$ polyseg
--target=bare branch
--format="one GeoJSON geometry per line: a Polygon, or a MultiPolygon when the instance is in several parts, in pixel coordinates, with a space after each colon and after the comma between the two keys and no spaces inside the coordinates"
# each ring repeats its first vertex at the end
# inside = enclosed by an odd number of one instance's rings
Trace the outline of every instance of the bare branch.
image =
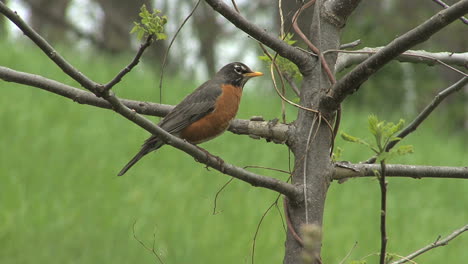
{"type": "Polygon", "coordinates": [[[416,257],[433,249],[437,247],[444,246],[448,245],[449,242],[466,231],[468,231],[468,225],[466,225],[461,228],[455,231],[444,239],[440,240],[440,236],[438,237],[436,241],[430,244],[425,247],[420,249],[401,259],[391,263],[394,264],[401,264],[410,261],[416,257]]]}
{"type": "Polygon", "coordinates": [[[207,3],[216,11],[222,15],[234,25],[254,38],[272,49],[284,57],[295,63],[301,71],[308,70],[313,61],[308,54],[294,47],[287,44],[276,36],[266,32],[265,30],[247,20],[234,10],[220,0],[206,0],[207,3]]]}
{"type": "MultiPolygon", "coordinates": [[[[445,8],[447,8],[450,6],[448,5],[444,2],[441,0],[433,0],[433,2],[434,2],[445,8]]],[[[468,25],[468,19],[464,17],[461,17],[459,18],[463,23],[468,25]]]]}
{"type": "Polygon", "coordinates": [[[450,7],[441,11],[420,25],[399,37],[394,40],[383,49],[360,64],[336,83],[332,89],[330,94],[331,100],[327,100],[324,104],[329,107],[338,108],[340,103],[350,94],[356,91],[367,79],[390,61],[413,46],[423,42],[429,38],[434,34],[461,16],[468,12],[468,0],[462,0],[450,7]]]}
{"type": "Polygon", "coordinates": [[[16,13],[12,11],[4,4],[0,1],[0,13],[3,13],[23,31],[25,35],[35,42],[37,46],[53,60],[65,73],[77,81],[87,89],[99,95],[111,105],[113,110],[146,130],[154,135],[158,135],[163,142],[181,150],[194,157],[198,162],[203,163],[223,173],[249,183],[254,186],[262,187],[279,192],[293,200],[300,199],[301,191],[293,185],[276,179],[253,173],[241,168],[223,162],[218,158],[183,140],[167,132],[149,120],[145,118],[123,104],[114,94],[111,90],[99,89],[103,86],[93,81],[81,73],[56,52],[46,41],[22,20],[16,13]]]}
{"type": "MultiPolygon", "coordinates": [[[[459,167],[437,166],[409,165],[393,164],[386,164],[386,177],[409,177],[417,179],[426,178],[439,178],[446,179],[450,178],[457,179],[468,179],[468,167],[459,167]]],[[[381,168],[380,164],[353,164],[345,162],[337,162],[331,179],[338,180],[343,180],[349,178],[376,176],[375,171],[381,173],[381,168]]]]}
{"type": "Polygon", "coordinates": [[[4,14],[9,20],[16,24],[18,28],[40,48],[50,59],[68,75],[83,86],[94,93],[97,93],[98,84],[88,78],[83,74],[77,70],[61,56],[59,54],[49,43],[38,34],[20,18],[18,14],[10,9],[2,2],[0,2],[0,13],[4,14]]]}
{"type": "Polygon", "coordinates": [[[333,23],[340,28],[344,27],[346,23],[347,18],[351,15],[355,8],[360,4],[361,0],[329,0],[324,3],[324,10],[323,14],[333,23]]]}
{"type": "Polygon", "coordinates": [[[120,82],[122,78],[134,68],[139,62],[144,52],[151,44],[153,40],[154,36],[154,35],[150,34],[152,35],[148,35],[144,43],[142,43],[135,56],[129,65],[128,65],[119,72],[111,81],[104,85],[104,89],[109,90],[119,82],[120,82]]]}
{"type": "Polygon", "coordinates": [[[387,256],[387,250],[386,252],[388,238],[387,235],[386,217],[387,213],[387,196],[386,198],[387,193],[386,172],[386,164],[384,159],[380,163],[380,175],[377,176],[379,181],[380,188],[381,194],[381,198],[380,221],[381,244],[379,264],[385,264],[386,254],[387,256]]]}
{"type": "MultiPolygon", "coordinates": [[[[426,64],[431,66],[437,64],[439,61],[449,65],[468,67],[468,52],[463,53],[443,52],[429,52],[422,50],[409,50],[394,58],[394,59],[401,62],[418,63],[426,64]]],[[[367,47],[362,49],[349,51],[343,50],[334,50],[335,52],[339,52],[336,64],[335,65],[335,74],[353,65],[359,64],[384,48],[384,47],[371,48],[367,47]]],[[[332,52],[332,50],[326,52],[332,52]]]]}
{"type": "MultiPolygon", "coordinates": [[[[411,133],[415,131],[419,126],[435,109],[443,100],[453,93],[458,91],[465,86],[468,82],[468,77],[465,77],[460,80],[454,84],[437,94],[431,103],[427,106],[425,108],[412,122],[397,135],[397,137],[403,139],[411,133]]],[[[402,140],[397,141],[393,141],[388,144],[386,148],[387,152],[402,140]]],[[[364,163],[374,163],[377,158],[373,157],[364,163]]]]}
{"type": "MultiPolygon", "coordinates": [[[[94,94],[44,77],[37,75],[16,71],[5,67],[0,66],[0,79],[42,89],[70,99],[77,103],[90,105],[111,110],[112,106],[105,100],[98,97],[94,94]]],[[[256,139],[264,138],[268,141],[272,141],[276,143],[285,143],[289,137],[291,126],[273,121],[236,119],[232,121],[228,130],[239,135],[248,135],[256,139]]],[[[120,99],[123,104],[129,108],[140,114],[153,116],[164,117],[174,106],[149,102],[130,100],[124,99],[120,99]]]]}
{"type": "MultiPolygon", "coordinates": [[[[17,71],[4,67],[0,66],[0,79],[9,82],[19,83],[27,86],[39,88],[50,92],[70,99],[77,103],[90,105],[102,108],[112,109],[112,106],[105,100],[96,96],[95,94],[49,79],[38,75],[17,71]]],[[[166,115],[174,106],[147,102],[122,99],[122,103],[131,109],[141,114],[161,117],[166,115]]]]}

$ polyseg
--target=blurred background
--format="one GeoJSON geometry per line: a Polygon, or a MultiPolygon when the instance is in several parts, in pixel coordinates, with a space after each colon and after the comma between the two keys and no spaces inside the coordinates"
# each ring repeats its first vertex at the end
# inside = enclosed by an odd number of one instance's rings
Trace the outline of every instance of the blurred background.
{"type": "MultiPolygon", "coordinates": [[[[166,263],[250,263],[254,235],[261,217],[277,197],[272,192],[256,188],[235,180],[218,196],[216,214],[213,214],[215,194],[229,178],[213,170],[208,170],[183,153],[167,147],[145,158],[122,178],[115,176],[148,136],[146,132],[110,111],[77,104],[38,89],[0,81],[0,121],[2,129],[0,135],[0,263],[150,263],[156,261],[152,253],[144,249],[134,236],[156,251],[166,263]]],[[[113,89],[122,98],[175,104],[224,65],[232,61],[243,61],[254,69],[269,73],[268,66],[257,57],[262,55],[256,42],[226,21],[202,1],[189,21],[181,31],[168,55],[161,96],[159,86],[162,61],[170,40],[197,1],[51,0],[4,1],[46,39],[73,65],[97,82],[107,82],[129,63],[140,43],[130,32],[142,4],[161,10],[169,19],[166,29],[168,40],[155,42],[145,54],[143,62],[113,89]]],[[[467,198],[468,184],[464,180],[410,179],[389,179],[389,252],[405,255],[464,225],[468,221],[467,198]]],[[[396,122],[401,118],[410,122],[440,91],[459,79],[459,75],[443,67],[392,62],[373,77],[344,103],[341,130],[363,138],[372,138],[366,128],[368,115],[373,113],[386,120],[396,122]]],[[[379,244],[379,188],[376,179],[352,179],[343,184],[331,183],[325,212],[323,251],[324,263],[338,263],[358,241],[348,261],[364,258],[375,263],[379,244]]],[[[444,101],[420,128],[403,142],[414,146],[415,153],[398,159],[393,163],[457,166],[468,166],[468,86],[444,101]]],[[[361,38],[361,47],[384,46],[393,39],[421,23],[441,9],[430,0],[401,1],[363,1],[351,17],[343,33],[342,44],[361,38]]],[[[37,74],[77,87],[76,83],[68,77],[4,17],[0,15],[0,66],[37,74]]],[[[240,166],[256,165],[288,170],[293,163],[286,147],[228,133],[202,146],[230,163],[240,166]]],[[[267,74],[263,77],[247,83],[238,119],[259,115],[268,120],[281,117],[281,103],[267,74]]],[[[269,212],[262,224],[256,242],[255,263],[278,263],[282,261],[285,236],[281,205],[269,212]]],[[[431,51],[467,52],[467,26],[458,20],[415,49],[431,51]]],[[[238,5],[243,15],[269,31],[279,35],[279,16],[277,1],[238,1],[238,5]]],[[[448,246],[433,251],[418,259],[418,263],[465,263],[468,236],[460,236],[448,246]]],[[[338,140],[336,145],[343,150],[341,159],[357,162],[367,159],[371,154],[367,149],[338,140]]],[[[291,17],[301,3],[294,0],[282,0],[285,18],[291,17]]],[[[287,175],[265,170],[254,169],[259,173],[285,180],[287,175]]],[[[287,122],[295,120],[297,109],[286,106],[287,122]]],[[[302,16],[301,25],[306,28],[309,11],[302,16]]],[[[288,98],[295,100],[293,93],[288,90],[288,98]]]]}

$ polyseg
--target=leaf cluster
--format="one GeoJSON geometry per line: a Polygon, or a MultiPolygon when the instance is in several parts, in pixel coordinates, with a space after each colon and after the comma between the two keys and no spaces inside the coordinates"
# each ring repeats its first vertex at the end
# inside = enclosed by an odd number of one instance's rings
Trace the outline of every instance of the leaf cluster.
{"type": "Polygon", "coordinates": [[[160,15],[161,11],[157,9],[155,9],[151,12],[148,11],[145,4],[141,7],[139,15],[141,19],[140,22],[134,22],[134,26],[130,32],[131,33],[136,33],[138,38],[140,40],[144,37],[150,35],[154,35],[157,40],[163,40],[167,38],[167,36],[164,32],[164,27],[167,22],[167,16],[163,15],[163,16],[160,15]]]}
{"type": "Polygon", "coordinates": [[[406,154],[413,153],[413,145],[402,145],[388,151],[386,149],[389,143],[396,141],[400,141],[402,138],[395,136],[403,127],[406,122],[401,118],[397,124],[395,124],[392,122],[380,121],[376,115],[370,115],[368,118],[369,130],[374,138],[374,142],[370,143],[363,139],[348,134],[344,132],[341,133],[341,137],[346,141],[360,144],[365,146],[372,150],[377,156],[377,161],[388,160],[395,158],[397,156],[401,156],[406,154]]]}
{"type": "MultiPolygon", "coordinates": [[[[278,55],[277,55],[275,59],[274,59],[279,68],[282,73],[286,74],[299,81],[302,79],[302,76],[297,65],[285,58],[278,55]]],[[[296,42],[296,40],[293,40],[293,34],[289,33],[288,34],[284,36],[283,41],[289,45],[293,46],[296,42]]],[[[259,56],[259,59],[268,63],[272,62],[270,58],[266,55],[261,55],[263,56],[259,56]]]]}

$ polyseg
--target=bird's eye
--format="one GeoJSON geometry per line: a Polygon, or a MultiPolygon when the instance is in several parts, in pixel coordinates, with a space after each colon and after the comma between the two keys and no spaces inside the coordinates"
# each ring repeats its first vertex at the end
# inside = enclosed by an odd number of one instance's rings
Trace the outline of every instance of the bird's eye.
{"type": "Polygon", "coordinates": [[[240,66],[236,65],[234,68],[234,71],[238,74],[242,74],[242,68],[240,66]]]}

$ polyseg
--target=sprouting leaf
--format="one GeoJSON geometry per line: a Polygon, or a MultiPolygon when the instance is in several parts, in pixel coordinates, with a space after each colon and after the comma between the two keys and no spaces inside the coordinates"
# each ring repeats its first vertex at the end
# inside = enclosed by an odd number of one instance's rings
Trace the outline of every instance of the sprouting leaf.
{"type": "MultiPolygon", "coordinates": [[[[278,55],[275,60],[275,62],[283,73],[287,74],[296,80],[301,80],[302,78],[302,74],[301,74],[297,65],[285,58],[278,55]]],[[[294,34],[288,33],[285,37],[283,41],[289,45],[292,45],[296,43],[296,41],[292,39],[293,35],[294,34]]],[[[268,63],[271,63],[271,59],[266,55],[261,55],[263,56],[259,56],[259,59],[268,63]]]]}
{"type": "Polygon", "coordinates": [[[153,12],[149,12],[146,7],[146,5],[142,5],[139,15],[141,19],[139,23],[134,21],[134,26],[130,32],[131,33],[136,33],[138,38],[138,39],[142,39],[145,35],[155,35],[156,39],[161,40],[167,37],[164,31],[164,27],[167,22],[167,16],[158,15],[162,12],[160,10],[154,9],[153,12]]]}
{"type": "Polygon", "coordinates": [[[414,149],[412,145],[401,145],[403,146],[398,146],[396,150],[397,154],[401,156],[403,155],[410,154],[414,153],[414,149]]]}

